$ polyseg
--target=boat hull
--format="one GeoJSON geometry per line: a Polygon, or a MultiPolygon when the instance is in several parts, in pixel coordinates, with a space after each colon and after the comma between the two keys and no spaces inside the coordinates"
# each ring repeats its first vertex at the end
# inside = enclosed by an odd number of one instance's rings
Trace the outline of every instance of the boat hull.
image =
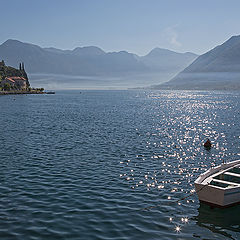
{"type": "Polygon", "coordinates": [[[200,202],[207,204],[211,206],[223,208],[225,207],[229,207],[235,205],[240,204],[240,188],[236,188],[227,190],[219,189],[212,186],[207,185],[197,184],[195,182],[195,188],[200,202]]]}
{"type": "Polygon", "coordinates": [[[211,168],[199,176],[194,183],[196,192],[198,196],[200,202],[202,202],[211,206],[219,207],[223,208],[232,206],[240,203],[240,159],[232,162],[222,164],[213,168],[211,168]],[[236,173],[230,171],[234,168],[238,168],[236,173]],[[231,180],[231,177],[236,178],[231,180]]]}

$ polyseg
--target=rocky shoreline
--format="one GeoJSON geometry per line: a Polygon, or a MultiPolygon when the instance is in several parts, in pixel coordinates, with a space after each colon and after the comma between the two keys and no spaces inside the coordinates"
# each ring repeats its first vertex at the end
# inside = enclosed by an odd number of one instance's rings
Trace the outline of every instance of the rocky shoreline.
{"type": "Polygon", "coordinates": [[[24,94],[55,94],[55,92],[48,92],[33,90],[29,91],[0,91],[0,95],[9,95],[24,94]]]}

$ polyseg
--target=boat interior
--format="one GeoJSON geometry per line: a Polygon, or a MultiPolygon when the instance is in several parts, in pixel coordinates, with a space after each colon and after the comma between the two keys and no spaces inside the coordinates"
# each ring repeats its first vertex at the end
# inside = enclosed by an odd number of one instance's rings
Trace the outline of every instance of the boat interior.
{"type": "Polygon", "coordinates": [[[237,165],[237,166],[224,170],[213,175],[207,178],[204,182],[210,184],[210,185],[225,189],[229,188],[233,188],[240,187],[240,165],[237,165]]]}

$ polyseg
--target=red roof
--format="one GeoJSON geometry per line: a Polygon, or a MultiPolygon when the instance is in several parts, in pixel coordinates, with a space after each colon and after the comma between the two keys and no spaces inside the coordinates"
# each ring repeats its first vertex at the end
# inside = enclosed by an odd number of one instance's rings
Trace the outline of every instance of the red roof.
{"type": "Polygon", "coordinates": [[[25,81],[27,80],[23,77],[19,77],[15,76],[16,77],[8,77],[4,79],[14,82],[16,81],[14,80],[21,80],[25,81]]]}
{"type": "Polygon", "coordinates": [[[12,82],[15,83],[15,80],[14,80],[10,78],[6,78],[4,79],[12,82]]]}

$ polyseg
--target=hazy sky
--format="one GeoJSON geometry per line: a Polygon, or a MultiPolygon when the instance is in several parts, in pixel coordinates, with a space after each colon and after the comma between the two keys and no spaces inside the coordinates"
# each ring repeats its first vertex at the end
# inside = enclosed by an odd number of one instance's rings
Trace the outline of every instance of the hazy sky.
{"type": "Polygon", "coordinates": [[[222,43],[233,35],[240,35],[240,1],[238,0],[0,0],[1,17],[0,26],[0,44],[10,38],[39,45],[43,47],[55,47],[63,49],[72,49],[78,46],[85,46],[94,45],[99,47],[106,51],[116,51],[125,50],[141,55],[145,54],[155,47],[167,48],[181,52],[190,51],[201,54],[222,43]]]}

